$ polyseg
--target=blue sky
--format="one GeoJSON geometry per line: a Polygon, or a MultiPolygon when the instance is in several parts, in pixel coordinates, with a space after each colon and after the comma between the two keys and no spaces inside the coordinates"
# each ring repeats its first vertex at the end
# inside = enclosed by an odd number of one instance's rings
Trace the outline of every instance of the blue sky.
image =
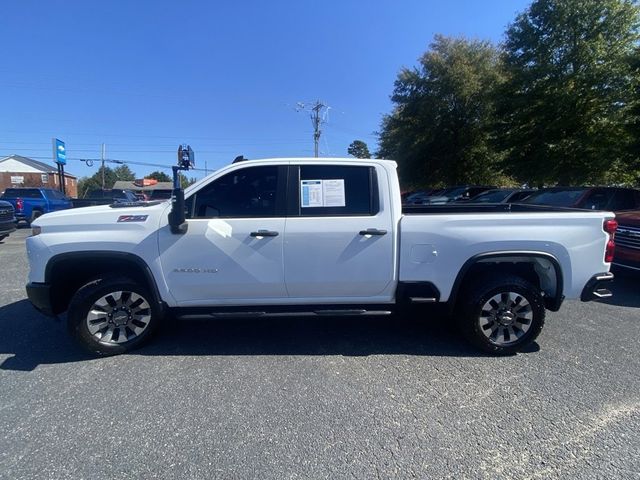
{"type": "MultiPolygon", "coordinates": [[[[178,143],[189,143],[195,151],[197,167],[213,170],[230,162],[239,153],[249,158],[313,155],[312,127],[308,114],[294,110],[297,102],[323,101],[331,107],[320,144],[322,156],[345,156],[348,145],[356,138],[367,142],[373,152],[382,115],[390,111],[393,83],[400,68],[414,65],[437,33],[501,42],[505,28],[530,2],[518,0],[378,1],[246,1],[242,2],[136,1],[20,1],[1,4],[2,36],[0,47],[0,157],[14,153],[46,161],[51,158],[51,137],[66,141],[68,158],[100,158],[100,143],[106,143],[107,158],[171,166],[175,161],[178,143]]],[[[70,159],[66,170],[80,176],[93,174],[98,169],[70,159]]],[[[156,167],[129,165],[141,177],[156,167]]]]}

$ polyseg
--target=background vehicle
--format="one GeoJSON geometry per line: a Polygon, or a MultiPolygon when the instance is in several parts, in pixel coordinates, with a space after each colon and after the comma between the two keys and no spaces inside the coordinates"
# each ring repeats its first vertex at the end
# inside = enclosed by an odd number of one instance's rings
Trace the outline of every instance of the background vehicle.
{"type": "Polygon", "coordinates": [[[401,196],[403,204],[412,204],[419,203],[426,197],[433,195],[442,189],[427,189],[425,190],[420,190],[407,192],[401,196]]]}
{"type": "Polygon", "coordinates": [[[616,242],[616,250],[613,263],[616,267],[621,267],[640,272],[640,210],[620,213],[616,215],[616,219],[619,225],[615,238],[616,242]]]}
{"type": "Polygon", "coordinates": [[[17,221],[14,214],[14,209],[11,203],[4,201],[0,201],[0,241],[7,237],[11,233],[16,230],[17,221]]]}
{"type": "Polygon", "coordinates": [[[467,201],[471,203],[516,203],[520,202],[531,194],[536,190],[514,189],[504,188],[502,189],[492,189],[475,196],[467,201]]]}
{"type": "Polygon", "coordinates": [[[640,191],[635,189],[618,187],[555,187],[540,189],[523,200],[523,203],[547,205],[595,210],[614,211],[614,212],[637,209],[640,208],[640,191]]]}
{"type": "Polygon", "coordinates": [[[170,199],[172,194],[172,190],[160,189],[153,189],[155,190],[150,190],[148,193],[148,199],[149,201],[160,200],[170,199]]]}
{"type": "Polygon", "coordinates": [[[465,337],[480,349],[501,354],[513,352],[532,342],[543,328],[545,309],[558,310],[564,298],[588,300],[611,295],[603,286],[612,279],[609,269],[613,253],[614,214],[528,205],[446,205],[402,208],[395,162],[379,160],[317,159],[277,159],[240,162],[228,166],[184,190],[176,190],[176,200],[171,202],[101,206],[47,216],[37,221],[27,243],[30,266],[28,297],[37,308],[52,315],[67,311],[70,331],[87,349],[104,354],[120,353],[141,344],[158,325],[162,316],[218,318],[282,315],[387,315],[406,305],[441,304],[451,312],[465,337]]]}
{"type": "Polygon", "coordinates": [[[135,202],[140,201],[133,192],[126,190],[120,190],[116,189],[104,190],[99,189],[97,190],[90,190],[84,198],[80,199],[72,199],[73,207],[77,208],[100,205],[107,205],[119,202],[135,202]]]}
{"type": "Polygon", "coordinates": [[[439,205],[457,201],[466,201],[475,196],[490,189],[495,189],[495,187],[489,186],[458,186],[456,187],[450,187],[438,191],[434,191],[431,195],[423,197],[413,202],[413,204],[420,205],[439,205]]]}
{"type": "Polygon", "coordinates": [[[7,188],[0,199],[11,203],[15,211],[15,216],[18,221],[23,221],[29,224],[34,220],[40,216],[47,213],[68,209],[72,207],[71,200],[58,190],[43,188],[7,188]]]}

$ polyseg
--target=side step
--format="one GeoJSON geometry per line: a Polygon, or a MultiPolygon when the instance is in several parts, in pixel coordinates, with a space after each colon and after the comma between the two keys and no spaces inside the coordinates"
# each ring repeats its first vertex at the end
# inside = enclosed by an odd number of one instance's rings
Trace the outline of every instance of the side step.
{"type": "Polygon", "coordinates": [[[176,314],[176,317],[183,320],[213,318],[223,319],[232,318],[247,318],[270,317],[291,317],[314,316],[381,316],[390,315],[394,312],[390,310],[341,309],[322,309],[324,310],[306,311],[275,311],[271,312],[261,311],[204,312],[200,313],[182,314],[176,314]]]}
{"type": "Polygon", "coordinates": [[[410,297],[411,304],[412,303],[436,303],[437,299],[434,297],[410,297]]]}

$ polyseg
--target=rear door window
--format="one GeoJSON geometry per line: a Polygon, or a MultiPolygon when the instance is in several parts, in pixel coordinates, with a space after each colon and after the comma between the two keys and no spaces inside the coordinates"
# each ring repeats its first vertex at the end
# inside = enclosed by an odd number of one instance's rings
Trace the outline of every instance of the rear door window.
{"type": "Polygon", "coordinates": [[[296,183],[297,187],[292,193],[297,197],[297,211],[300,216],[350,216],[375,215],[379,209],[377,198],[377,181],[375,181],[375,170],[371,166],[301,165],[299,169],[299,177],[296,183]]]}

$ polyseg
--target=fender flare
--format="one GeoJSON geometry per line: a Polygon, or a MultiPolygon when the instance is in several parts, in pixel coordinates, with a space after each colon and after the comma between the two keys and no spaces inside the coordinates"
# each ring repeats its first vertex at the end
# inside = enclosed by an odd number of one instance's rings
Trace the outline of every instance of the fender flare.
{"type": "Polygon", "coordinates": [[[498,259],[506,257],[515,257],[540,258],[549,261],[554,269],[556,277],[556,293],[554,297],[545,297],[545,307],[549,310],[554,311],[558,311],[564,299],[564,282],[562,269],[560,264],[555,256],[546,252],[534,251],[498,251],[478,254],[470,258],[464,263],[455,279],[448,301],[450,313],[454,309],[459,291],[467,274],[472,267],[482,261],[489,259],[498,259]]]}
{"type": "Polygon", "coordinates": [[[67,252],[55,255],[49,259],[45,268],[45,282],[53,286],[54,279],[53,275],[56,265],[66,262],[105,260],[111,259],[134,264],[142,273],[156,302],[164,309],[164,303],[161,296],[154,276],[148,264],[140,257],[134,254],[127,252],[91,250],[89,251],[67,252]]]}

